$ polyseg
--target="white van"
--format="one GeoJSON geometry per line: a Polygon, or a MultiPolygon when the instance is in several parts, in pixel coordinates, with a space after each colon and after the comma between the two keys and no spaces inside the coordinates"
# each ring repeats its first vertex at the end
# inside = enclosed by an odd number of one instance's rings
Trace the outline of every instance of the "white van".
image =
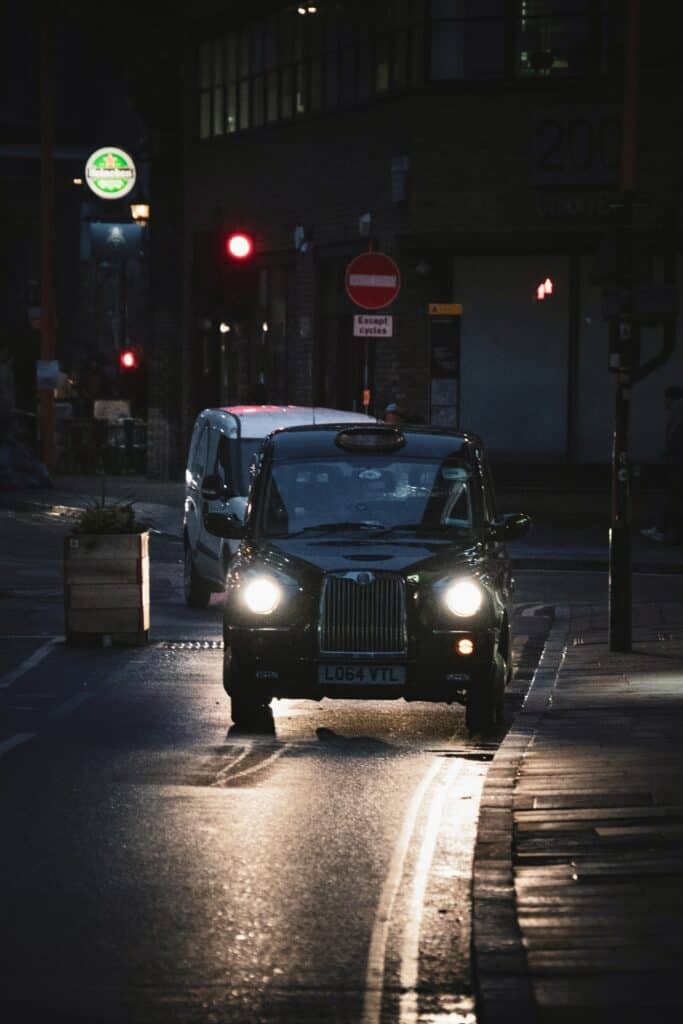
{"type": "Polygon", "coordinates": [[[375,418],[359,413],[319,407],[260,405],[205,409],[196,417],[190,444],[185,475],[184,530],[184,590],[187,604],[192,607],[207,607],[212,592],[224,591],[227,563],[239,542],[221,538],[207,532],[204,525],[204,515],[210,511],[244,518],[251,477],[250,469],[264,437],[279,428],[301,425],[356,422],[376,422],[375,418]]]}

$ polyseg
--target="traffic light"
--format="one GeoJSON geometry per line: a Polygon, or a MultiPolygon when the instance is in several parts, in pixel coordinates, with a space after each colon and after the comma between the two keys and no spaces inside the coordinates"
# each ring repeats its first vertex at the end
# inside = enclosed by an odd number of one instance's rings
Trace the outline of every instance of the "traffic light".
{"type": "Polygon", "coordinates": [[[128,348],[120,351],[119,356],[119,366],[122,371],[132,371],[138,368],[140,364],[139,356],[135,350],[128,348]]]}
{"type": "Polygon", "coordinates": [[[246,261],[253,254],[254,248],[254,243],[252,238],[249,234],[240,231],[230,233],[225,240],[225,251],[227,256],[231,259],[237,261],[246,261]]]}
{"type": "Polygon", "coordinates": [[[255,248],[254,237],[244,230],[239,229],[224,233],[221,238],[222,255],[221,292],[220,297],[221,315],[226,321],[247,323],[258,319],[258,280],[259,272],[258,261],[255,257],[255,248]]]}
{"type": "Polygon", "coordinates": [[[548,296],[552,295],[554,290],[554,285],[552,280],[548,277],[536,287],[536,301],[543,301],[548,296]]]}

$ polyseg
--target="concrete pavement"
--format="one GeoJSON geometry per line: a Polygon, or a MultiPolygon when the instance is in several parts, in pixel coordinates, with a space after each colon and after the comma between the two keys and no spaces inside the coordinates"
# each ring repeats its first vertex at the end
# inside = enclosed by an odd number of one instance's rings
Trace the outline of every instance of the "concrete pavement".
{"type": "Polygon", "coordinates": [[[683,603],[634,605],[632,652],[616,653],[608,651],[606,608],[587,605],[556,609],[556,619],[526,701],[491,763],[482,799],[474,864],[473,955],[480,1024],[519,1022],[605,1024],[674,1019],[683,1009],[680,963],[683,930],[683,603]]]}

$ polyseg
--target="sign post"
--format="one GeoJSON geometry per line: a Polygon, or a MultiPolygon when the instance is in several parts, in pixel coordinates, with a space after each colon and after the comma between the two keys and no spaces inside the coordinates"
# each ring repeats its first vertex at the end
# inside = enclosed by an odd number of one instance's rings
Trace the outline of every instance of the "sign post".
{"type": "MultiPolygon", "coordinates": [[[[370,311],[382,309],[394,301],[400,291],[401,279],[399,268],[391,258],[380,252],[369,251],[361,254],[350,261],[346,268],[345,277],[345,289],[351,301],[362,309],[370,311]]],[[[369,337],[391,337],[393,333],[393,316],[371,316],[355,315],[354,320],[354,336],[364,338],[363,398],[362,403],[364,411],[368,412],[371,397],[369,379],[369,337]]]]}

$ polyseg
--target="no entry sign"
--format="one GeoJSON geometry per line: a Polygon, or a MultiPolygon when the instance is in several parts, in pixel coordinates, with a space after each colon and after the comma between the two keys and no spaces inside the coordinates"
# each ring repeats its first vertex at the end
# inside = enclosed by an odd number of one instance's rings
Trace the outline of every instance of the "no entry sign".
{"type": "Polygon", "coordinates": [[[375,252],[368,252],[355,257],[347,266],[345,276],[345,285],[347,293],[352,302],[363,309],[370,310],[380,309],[390,304],[398,295],[400,288],[400,272],[394,261],[383,253],[375,252]]]}

